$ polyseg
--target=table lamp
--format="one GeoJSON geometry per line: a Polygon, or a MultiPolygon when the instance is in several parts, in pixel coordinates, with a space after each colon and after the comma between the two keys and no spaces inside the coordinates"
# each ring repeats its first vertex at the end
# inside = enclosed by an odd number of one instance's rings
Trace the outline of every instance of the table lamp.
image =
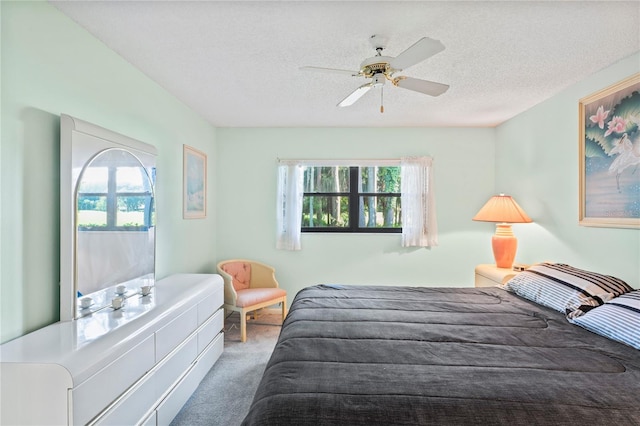
{"type": "Polygon", "coordinates": [[[515,258],[517,247],[517,240],[512,231],[511,226],[512,223],[530,223],[532,221],[524,211],[511,196],[500,194],[490,198],[488,202],[483,206],[473,219],[477,221],[496,222],[496,232],[492,238],[492,246],[497,268],[511,268],[515,258]]]}

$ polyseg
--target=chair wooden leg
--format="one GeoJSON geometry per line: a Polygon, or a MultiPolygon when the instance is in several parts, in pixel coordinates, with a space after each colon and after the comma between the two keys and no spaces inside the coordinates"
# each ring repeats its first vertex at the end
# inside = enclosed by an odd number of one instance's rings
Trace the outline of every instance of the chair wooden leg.
{"type": "Polygon", "coordinates": [[[243,309],[240,316],[240,320],[241,342],[246,342],[247,337],[246,334],[246,318],[247,314],[243,309]]]}

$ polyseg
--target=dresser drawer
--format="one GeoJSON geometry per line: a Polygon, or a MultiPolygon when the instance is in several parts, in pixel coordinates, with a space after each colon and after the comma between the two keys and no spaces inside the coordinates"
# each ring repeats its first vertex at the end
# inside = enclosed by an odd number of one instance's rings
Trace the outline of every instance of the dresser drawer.
{"type": "Polygon", "coordinates": [[[73,389],[72,393],[73,407],[73,424],[85,424],[97,415],[115,400],[135,382],[154,366],[154,338],[151,334],[146,339],[97,373],[73,389]]]}
{"type": "MultiPolygon", "coordinates": [[[[138,424],[141,420],[157,402],[157,398],[155,395],[154,377],[150,376],[142,380],[132,388],[128,390],[121,400],[120,400],[102,416],[96,420],[95,425],[106,426],[112,426],[133,425],[138,424]]],[[[155,426],[155,410],[154,412],[154,424],[155,426]]]]}
{"type": "Polygon", "coordinates": [[[224,309],[220,309],[199,329],[197,337],[198,341],[198,353],[201,353],[209,344],[222,330],[224,326],[224,309]]]}
{"type": "Polygon", "coordinates": [[[155,385],[156,389],[156,399],[160,399],[164,394],[190,367],[195,361],[197,357],[197,335],[194,334],[174,352],[169,355],[158,367],[154,374],[155,385]]]}
{"type": "Polygon", "coordinates": [[[208,296],[198,303],[198,325],[202,324],[222,306],[224,302],[224,293],[220,291],[216,291],[215,293],[208,296]]]}
{"type": "Polygon", "coordinates": [[[155,362],[159,362],[179,345],[189,335],[196,330],[198,322],[197,317],[197,306],[194,306],[183,313],[155,333],[156,337],[155,362]]]}

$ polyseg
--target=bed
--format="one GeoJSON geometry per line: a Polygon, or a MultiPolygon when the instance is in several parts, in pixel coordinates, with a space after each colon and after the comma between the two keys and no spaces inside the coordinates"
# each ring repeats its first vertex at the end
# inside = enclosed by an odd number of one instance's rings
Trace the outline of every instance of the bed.
{"type": "Polygon", "coordinates": [[[445,288],[318,285],[303,289],[296,295],[243,425],[413,425],[417,424],[458,425],[550,425],[578,423],[624,425],[640,425],[640,350],[596,334],[568,321],[564,314],[500,288],[445,288]]]}

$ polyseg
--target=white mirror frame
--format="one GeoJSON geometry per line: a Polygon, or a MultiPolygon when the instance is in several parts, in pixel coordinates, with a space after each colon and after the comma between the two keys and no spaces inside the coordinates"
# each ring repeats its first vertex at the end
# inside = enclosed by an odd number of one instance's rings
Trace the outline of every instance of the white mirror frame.
{"type": "Polygon", "coordinates": [[[157,156],[157,151],[155,147],[146,143],[125,136],[62,113],[61,118],[60,175],[60,308],[60,321],[66,321],[73,320],[76,316],[76,304],[77,296],[75,283],[76,279],[75,251],[76,209],[74,194],[80,171],[86,162],[98,153],[108,148],[121,148],[139,156],[157,156]]]}

